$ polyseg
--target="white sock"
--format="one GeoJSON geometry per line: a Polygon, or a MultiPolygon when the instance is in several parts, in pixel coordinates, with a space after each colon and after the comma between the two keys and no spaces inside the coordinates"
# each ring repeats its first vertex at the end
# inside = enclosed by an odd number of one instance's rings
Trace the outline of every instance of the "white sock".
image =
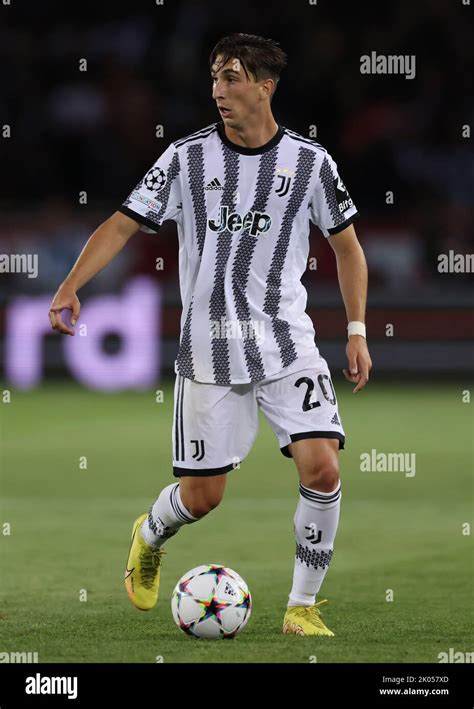
{"type": "Polygon", "coordinates": [[[290,593],[288,606],[312,606],[316,600],[316,595],[320,589],[333,554],[333,547],[338,525],[340,508],[341,486],[339,481],[337,488],[333,492],[327,493],[312,490],[300,484],[300,498],[294,518],[294,527],[296,543],[296,550],[293,581],[293,585],[290,593]]]}
{"type": "Polygon", "coordinates": [[[179,483],[174,483],[163,489],[157,500],[150,509],[148,516],[144,521],[141,528],[142,535],[146,542],[160,548],[170,537],[175,535],[181,526],[192,523],[200,518],[193,517],[183,505],[180,494],[179,483]]]}

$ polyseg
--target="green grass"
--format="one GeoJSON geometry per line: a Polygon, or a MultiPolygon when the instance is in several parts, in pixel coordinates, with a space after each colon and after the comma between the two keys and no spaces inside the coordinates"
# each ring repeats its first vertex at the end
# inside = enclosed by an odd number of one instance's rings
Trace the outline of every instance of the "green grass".
{"type": "Polygon", "coordinates": [[[166,662],[307,662],[315,654],[320,662],[436,662],[439,651],[472,651],[472,536],[462,535],[462,523],[472,523],[472,405],[461,403],[462,386],[456,383],[418,385],[398,382],[371,385],[364,393],[353,398],[348,384],[338,384],[339,403],[347,435],[346,449],[341,455],[343,490],[342,510],[334,557],[320,597],[330,599],[323,616],[337,637],[317,639],[281,635],[281,625],[292,577],[294,546],[292,523],[298,493],[296,472],[291,461],[282,456],[269,426],[262,418],[259,438],[246,461],[228,476],[226,495],[220,506],[192,528],[185,528],[167,544],[158,607],[147,614],[132,609],[121,582],[132,521],[153,502],[163,487],[172,482],[170,437],[172,404],[172,387],[166,383],[164,404],[155,403],[153,392],[109,395],[88,392],[69,384],[48,386],[33,392],[12,392],[12,403],[2,405],[2,465],[0,485],[0,651],[37,651],[41,662],[155,662],[158,655],[166,662]],[[170,595],[178,578],[192,566],[212,561],[235,568],[248,582],[255,605],[246,631],[232,641],[200,641],[187,637],[172,623],[170,595]],[[410,478],[398,472],[360,472],[360,454],[373,448],[383,452],[416,452],[416,477],[410,478]],[[386,589],[394,590],[394,602],[386,602],[386,589]],[[1,534],[5,523],[11,523],[11,536],[1,534]],[[78,467],[81,456],[87,457],[87,470],[78,467]],[[87,590],[87,602],[79,601],[81,588],[87,590]]]}

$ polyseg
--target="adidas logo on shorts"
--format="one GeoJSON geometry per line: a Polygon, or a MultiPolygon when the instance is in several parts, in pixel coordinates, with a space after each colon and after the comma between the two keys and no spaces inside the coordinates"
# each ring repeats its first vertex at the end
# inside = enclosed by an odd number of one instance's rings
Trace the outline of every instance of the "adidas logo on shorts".
{"type": "Polygon", "coordinates": [[[338,417],[337,413],[335,413],[331,420],[331,424],[340,425],[340,421],[338,417]]]}

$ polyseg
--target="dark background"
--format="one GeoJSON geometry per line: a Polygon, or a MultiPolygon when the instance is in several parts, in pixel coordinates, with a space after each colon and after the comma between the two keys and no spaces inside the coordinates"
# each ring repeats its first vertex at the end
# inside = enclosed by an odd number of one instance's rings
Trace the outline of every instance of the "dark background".
{"type": "MultiPolygon", "coordinates": [[[[473,73],[472,8],[457,0],[423,0],[393,3],[307,2],[273,3],[242,0],[234,3],[194,0],[151,2],[59,5],[53,2],[27,3],[14,0],[11,6],[0,5],[0,124],[11,126],[11,137],[0,140],[2,174],[0,240],[2,253],[38,253],[39,278],[29,279],[23,274],[0,274],[0,337],[6,341],[9,305],[20,295],[53,295],[92,231],[114,211],[169,143],[220,119],[211,97],[208,57],[219,37],[238,30],[277,39],[290,57],[272,104],[276,121],[308,137],[316,125],[317,138],[333,156],[362,217],[354,224],[367,256],[370,273],[368,333],[377,372],[462,373],[472,367],[472,273],[438,273],[438,255],[452,251],[463,254],[472,252],[474,164],[471,139],[462,136],[463,126],[473,126],[472,79],[473,73]],[[416,76],[360,74],[360,56],[371,53],[416,55],[416,76]],[[87,59],[87,71],[79,71],[79,59],[87,59]],[[87,204],[79,203],[79,192],[87,191],[87,204]],[[386,204],[386,191],[393,191],[393,204],[386,204]],[[164,138],[156,138],[156,126],[163,126],[164,138]],[[386,324],[393,324],[393,336],[386,337],[386,324]]],[[[79,293],[81,300],[98,293],[118,293],[137,274],[146,274],[163,289],[162,348],[164,371],[170,370],[176,354],[180,312],[175,224],[168,222],[155,237],[139,232],[111,265],[79,293]],[[164,257],[165,270],[156,272],[155,258],[164,257]]],[[[317,257],[318,268],[304,275],[319,347],[332,366],[344,365],[345,318],[332,251],[317,229],[312,227],[311,255],[317,257]]],[[[45,376],[64,374],[60,337],[45,336],[45,376]]],[[[110,338],[103,343],[112,351],[121,345],[110,338]]]]}

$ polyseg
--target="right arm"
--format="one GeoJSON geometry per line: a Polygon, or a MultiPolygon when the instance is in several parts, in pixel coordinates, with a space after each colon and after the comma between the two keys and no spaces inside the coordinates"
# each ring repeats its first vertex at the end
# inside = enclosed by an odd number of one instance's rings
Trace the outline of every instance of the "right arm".
{"type": "Polygon", "coordinates": [[[111,217],[101,224],[88,240],[70,272],[59,288],[53,299],[49,313],[52,328],[64,334],[74,335],[74,330],[66,326],[61,317],[61,311],[67,309],[72,311],[71,324],[75,326],[80,312],[80,303],[76,292],[90,280],[110,262],[125,245],[131,237],[141,228],[139,223],[120,212],[115,212],[111,217]]]}

